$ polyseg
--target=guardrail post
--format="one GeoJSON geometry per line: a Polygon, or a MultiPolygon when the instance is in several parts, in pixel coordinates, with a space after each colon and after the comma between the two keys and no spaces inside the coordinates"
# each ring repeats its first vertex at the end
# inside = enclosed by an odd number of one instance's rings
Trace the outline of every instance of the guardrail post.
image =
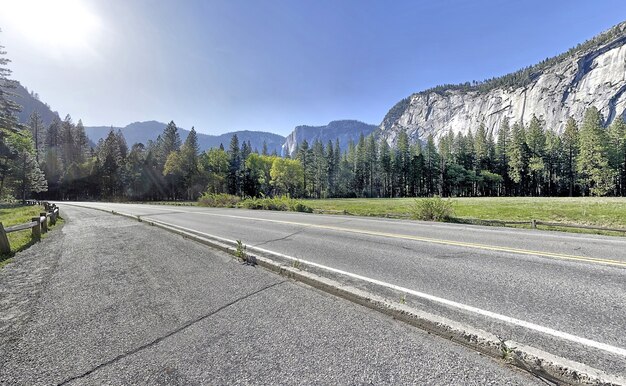
{"type": "Polygon", "coordinates": [[[46,212],[41,212],[40,215],[41,229],[42,233],[47,233],[48,229],[48,225],[47,214],[46,212]]]}
{"type": "Polygon", "coordinates": [[[531,227],[532,229],[536,229],[537,228],[537,224],[536,220],[532,219],[531,222],[531,227]]]}
{"type": "Polygon", "coordinates": [[[41,231],[40,218],[39,216],[31,218],[33,219],[30,220],[37,223],[32,227],[32,235],[35,240],[39,241],[41,238],[41,231]]]}
{"type": "Polygon", "coordinates": [[[56,220],[57,210],[53,208],[50,214],[50,225],[54,225],[56,224],[56,220]]]}
{"type": "Polygon", "coordinates": [[[10,245],[7,236],[6,232],[5,232],[3,224],[0,221],[0,253],[5,254],[11,253],[10,252],[10,245]]]}

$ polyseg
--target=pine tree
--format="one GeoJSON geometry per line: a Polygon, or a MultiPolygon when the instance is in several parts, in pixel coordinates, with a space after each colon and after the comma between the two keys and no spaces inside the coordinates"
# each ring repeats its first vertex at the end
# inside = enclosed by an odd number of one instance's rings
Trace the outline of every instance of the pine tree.
{"type": "Polygon", "coordinates": [[[28,126],[29,128],[34,142],[35,156],[36,161],[39,163],[40,159],[40,154],[44,148],[44,140],[45,136],[44,129],[44,125],[40,115],[35,109],[31,114],[29,118],[29,122],[28,126]]]}
{"type": "Polygon", "coordinates": [[[179,131],[174,121],[170,121],[164,129],[163,133],[160,137],[161,139],[159,153],[160,151],[159,158],[164,166],[165,161],[171,152],[180,150],[181,142],[179,131]]]}
{"type": "Polygon", "coordinates": [[[624,196],[626,193],[626,123],[621,116],[616,118],[610,126],[608,132],[610,143],[610,164],[611,168],[617,171],[616,176],[616,194],[624,196]]]}
{"type": "Polygon", "coordinates": [[[564,172],[565,184],[567,185],[569,198],[573,196],[575,186],[577,178],[577,169],[576,162],[578,155],[579,143],[579,136],[577,123],[573,118],[569,117],[566,124],[563,134],[563,138],[564,166],[564,172]]]}
{"type": "Polygon", "coordinates": [[[512,180],[517,186],[517,195],[527,195],[527,179],[530,154],[526,140],[525,127],[519,123],[515,123],[512,128],[512,135],[511,142],[508,153],[508,160],[509,174],[512,180]]]}
{"type": "Polygon", "coordinates": [[[614,187],[614,179],[615,171],[610,168],[609,162],[610,156],[608,135],[602,126],[603,118],[599,111],[595,107],[591,107],[586,110],[580,131],[579,148],[579,155],[577,165],[577,169],[581,183],[583,187],[583,193],[599,196],[605,195],[612,191],[614,187]]]}
{"type": "Polygon", "coordinates": [[[427,138],[427,142],[423,151],[424,159],[424,171],[427,193],[429,195],[434,195],[439,194],[438,186],[439,166],[439,156],[435,144],[434,137],[431,133],[427,138]]]}
{"type": "Polygon", "coordinates": [[[489,150],[487,139],[487,134],[486,129],[484,123],[481,123],[478,128],[474,137],[474,152],[475,156],[474,163],[474,170],[478,173],[482,170],[488,170],[489,150]]]}
{"type": "Polygon", "coordinates": [[[382,190],[382,197],[392,197],[392,193],[393,189],[392,184],[393,177],[391,149],[387,141],[383,140],[380,145],[380,167],[382,190]]]}
{"type": "Polygon", "coordinates": [[[306,139],[302,141],[302,142],[297,149],[296,158],[302,166],[303,170],[303,180],[302,182],[303,190],[306,194],[310,195],[311,184],[312,174],[313,176],[312,167],[312,152],[306,139]]]}
{"type": "Polygon", "coordinates": [[[529,164],[529,169],[532,194],[538,196],[542,194],[542,186],[544,182],[545,165],[545,156],[546,136],[541,121],[533,114],[526,135],[526,141],[530,155],[529,164]]]}
{"type": "Polygon", "coordinates": [[[338,165],[335,164],[335,150],[333,146],[333,141],[329,140],[326,146],[325,151],[327,171],[326,174],[327,178],[328,196],[334,197],[336,193],[336,189],[335,182],[338,165]]]}
{"type": "Polygon", "coordinates": [[[105,139],[98,148],[97,151],[98,157],[101,163],[100,176],[103,196],[109,198],[118,197],[121,192],[121,177],[122,159],[117,138],[113,130],[111,130],[105,139]]]}
{"type": "Polygon", "coordinates": [[[74,161],[76,157],[75,150],[76,147],[74,135],[74,125],[71,117],[68,113],[61,125],[60,139],[61,151],[61,158],[66,168],[70,166],[74,161]]]}
{"type": "MultiPolygon", "coordinates": [[[[14,132],[22,126],[18,122],[16,115],[21,111],[21,107],[10,98],[15,95],[11,90],[16,89],[16,81],[8,79],[12,72],[7,66],[10,61],[9,59],[5,57],[6,53],[4,50],[4,46],[0,45],[0,127],[14,132]]],[[[0,140],[4,140],[4,136],[0,133],[0,140]]]]}
{"type": "Polygon", "coordinates": [[[398,135],[394,157],[394,173],[396,176],[398,182],[396,185],[399,195],[404,198],[407,194],[410,176],[411,162],[411,156],[408,136],[406,130],[401,130],[398,135]]]}
{"type": "Polygon", "coordinates": [[[369,197],[379,196],[379,178],[378,176],[379,172],[378,168],[379,164],[378,155],[378,145],[376,139],[373,134],[368,137],[366,148],[366,157],[368,176],[369,197]]]}
{"type": "Polygon", "coordinates": [[[187,191],[187,199],[191,200],[195,198],[200,192],[201,187],[196,186],[199,176],[198,159],[199,147],[197,134],[194,127],[192,127],[189,134],[185,140],[184,144],[181,146],[180,153],[182,173],[182,177],[187,191]]]}
{"type": "Polygon", "coordinates": [[[497,143],[495,148],[496,168],[496,172],[503,177],[503,188],[500,193],[504,195],[509,195],[510,187],[510,177],[508,171],[508,152],[510,133],[509,120],[505,117],[502,122],[499,130],[497,143]]]}
{"type": "Polygon", "coordinates": [[[324,147],[322,143],[318,138],[314,142],[312,150],[313,160],[314,165],[313,170],[314,170],[313,179],[315,188],[314,191],[314,196],[317,198],[321,198],[328,195],[327,178],[327,159],[324,151],[324,147]]]}
{"type": "Polygon", "coordinates": [[[242,191],[241,186],[241,170],[242,162],[240,152],[238,136],[234,134],[231,139],[228,153],[229,161],[229,167],[227,179],[228,193],[231,194],[240,196],[242,191]]]}
{"type": "MultiPolygon", "coordinates": [[[[75,156],[75,161],[79,163],[83,163],[88,155],[89,149],[89,140],[85,132],[85,129],[81,119],[79,120],[75,127],[74,137],[75,139],[75,150],[74,148],[75,156]]],[[[123,156],[126,157],[127,147],[124,152],[123,156]]]]}

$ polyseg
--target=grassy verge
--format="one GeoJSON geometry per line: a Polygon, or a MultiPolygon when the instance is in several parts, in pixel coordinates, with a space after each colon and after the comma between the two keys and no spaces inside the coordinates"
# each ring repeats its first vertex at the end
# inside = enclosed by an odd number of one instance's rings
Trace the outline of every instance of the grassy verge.
{"type": "MultiPolygon", "coordinates": [[[[39,206],[18,206],[12,207],[0,208],[0,220],[5,228],[11,226],[28,222],[34,217],[38,216],[41,212],[45,211],[43,207],[39,206]]],[[[32,238],[30,229],[6,234],[11,247],[11,254],[0,254],[0,268],[9,263],[14,254],[27,248],[34,244],[36,241],[32,238]]],[[[49,230],[60,224],[62,220],[58,218],[56,226],[50,226],[49,230]]],[[[46,237],[46,235],[42,235],[42,237],[46,237]]]]}
{"type": "MultiPolygon", "coordinates": [[[[507,221],[529,221],[533,219],[540,221],[622,228],[626,228],[626,198],[534,198],[501,197],[497,198],[456,198],[452,199],[455,218],[466,219],[494,220],[507,221]]],[[[316,210],[345,212],[356,215],[385,217],[389,216],[406,216],[411,214],[415,202],[415,198],[399,198],[397,199],[343,199],[303,200],[304,204],[316,210]]]]}

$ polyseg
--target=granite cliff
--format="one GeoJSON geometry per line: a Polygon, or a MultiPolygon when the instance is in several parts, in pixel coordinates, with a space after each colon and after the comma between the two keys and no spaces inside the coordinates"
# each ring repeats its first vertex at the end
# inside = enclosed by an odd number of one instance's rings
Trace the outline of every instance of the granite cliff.
{"type": "Polygon", "coordinates": [[[391,144],[395,143],[397,135],[401,130],[406,130],[412,141],[425,140],[431,133],[436,139],[450,130],[465,133],[470,130],[474,131],[483,122],[488,130],[497,132],[503,119],[507,118],[512,122],[522,122],[526,125],[533,115],[543,120],[546,127],[561,133],[569,116],[580,121],[586,108],[596,106],[605,117],[605,125],[609,124],[618,116],[626,117],[626,21],[565,53],[514,73],[480,83],[442,86],[414,94],[396,104],[386,115],[377,134],[391,144]]]}

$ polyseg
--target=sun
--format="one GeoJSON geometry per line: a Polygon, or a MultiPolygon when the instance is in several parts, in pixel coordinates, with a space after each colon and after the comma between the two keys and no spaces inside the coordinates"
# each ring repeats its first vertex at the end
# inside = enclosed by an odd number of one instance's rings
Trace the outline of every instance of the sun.
{"type": "Polygon", "coordinates": [[[76,0],[0,0],[4,17],[2,17],[4,25],[0,27],[13,30],[32,43],[42,48],[60,51],[87,49],[92,47],[93,40],[101,27],[101,21],[97,16],[87,5],[84,1],[76,0]]]}

